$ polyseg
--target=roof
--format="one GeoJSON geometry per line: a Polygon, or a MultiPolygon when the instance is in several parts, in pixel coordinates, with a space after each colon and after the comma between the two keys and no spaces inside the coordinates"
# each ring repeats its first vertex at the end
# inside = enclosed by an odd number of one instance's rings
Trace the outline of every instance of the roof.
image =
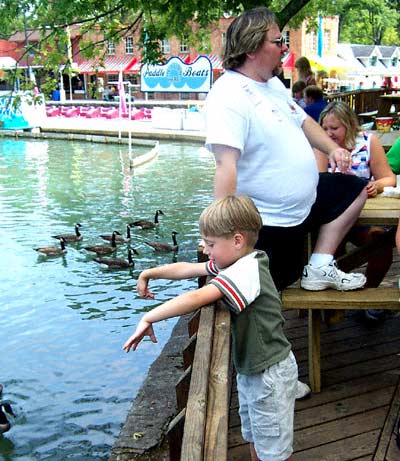
{"type": "Polygon", "coordinates": [[[375,45],[351,45],[351,46],[354,56],[358,58],[363,57],[369,57],[372,53],[375,48],[375,45]]]}

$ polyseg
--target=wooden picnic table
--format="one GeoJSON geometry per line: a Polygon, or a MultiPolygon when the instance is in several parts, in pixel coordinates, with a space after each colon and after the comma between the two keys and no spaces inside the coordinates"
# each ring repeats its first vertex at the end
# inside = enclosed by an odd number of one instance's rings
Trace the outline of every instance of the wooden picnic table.
{"type": "Polygon", "coordinates": [[[376,130],[370,130],[370,132],[376,135],[380,140],[385,151],[386,152],[389,150],[399,137],[400,135],[400,130],[395,130],[387,132],[384,132],[376,130]]]}
{"type": "MultiPolygon", "coordinates": [[[[285,308],[308,309],[309,367],[309,378],[311,387],[314,392],[321,392],[320,337],[321,311],[328,309],[357,310],[374,309],[400,309],[399,288],[381,288],[377,287],[346,292],[342,292],[334,290],[316,291],[309,291],[298,288],[289,288],[283,291],[282,303],[285,308]]],[[[362,247],[358,247],[337,259],[339,266],[343,271],[348,272],[364,264],[372,252],[378,252],[386,245],[395,246],[395,234],[400,215],[400,198],[385,197],[380,194],[376,197],[368,199],[357,221],[357,225],[368,225],[391,226],[390,230],[372,242],[362,247]]]]}

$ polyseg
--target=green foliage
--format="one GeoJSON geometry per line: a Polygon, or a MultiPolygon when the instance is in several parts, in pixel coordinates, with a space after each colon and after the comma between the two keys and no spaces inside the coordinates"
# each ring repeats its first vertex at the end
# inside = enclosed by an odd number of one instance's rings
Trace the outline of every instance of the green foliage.
{"type": "MultiPolygon", "coordinates": [[[[73,73],[67,52],[69,42],[67,26],[80,29],[81,38],[79,53],[85,58],[97,56],[100,61],[104,58],[105,50],[104,40],[110,40],[116,43],[127,35],[131,35],[140,30],[141,36],[138,46],[143,55],[144,62],[155,62],[161,59],[160,44],[162,39],[169,38],[173,35],[185,36],[185,41],[193,45],[201,52],[210,52],[209,26],[217,22],[219,18],[225,15],[236,15],[244,10],[260,5],[259,0],[71,0],[0,0],[0,38],[9,38],[15,31],[25,32],[28,37],[32,30],[40,30],[40,39],[35,47],[26,50],[27,53],[36,55],[35,61],[57,76],[61,66],[65,73],[73,73]],[[102,38],[96,41],[93,34],[97,30],[102,38]]],[[[398,43],[400,17],[399,12],[400,0],[266,0],[261,3],[276,12],[281,28],[286,24],[292,27],[299,27],[304,19],[308,19],[310,28],[316,30],[318,15],[340,15],[340,40],[355,43],[382,43],[389,44],[398,43]]]]}

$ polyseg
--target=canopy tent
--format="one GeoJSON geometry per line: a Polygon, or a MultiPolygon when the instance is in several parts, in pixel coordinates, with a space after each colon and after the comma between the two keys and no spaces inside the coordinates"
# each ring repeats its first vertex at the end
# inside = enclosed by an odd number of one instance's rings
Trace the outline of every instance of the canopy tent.
{"type": "Polygon", "coordinates": [[[320,57],[318,56],[314,56],[309,59],[311,66],[319,70],[325,70],[330,71],[334,70],[339,71],[347,71],[353,69],[353,64],[337,56],[331,56],[324,56],[320,57]]]}

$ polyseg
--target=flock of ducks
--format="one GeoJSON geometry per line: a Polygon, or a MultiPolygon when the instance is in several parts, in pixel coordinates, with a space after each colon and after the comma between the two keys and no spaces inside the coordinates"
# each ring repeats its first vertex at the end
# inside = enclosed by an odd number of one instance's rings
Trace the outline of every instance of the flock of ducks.
{"type": "MultiPolygon", "coordinates": [[[[118,258],[109,256],[116,252],[118,244],[130,243],[131,239],[131,228],[136,227],[144,230],[156,228],[159,224],[159,216],[164,214],[160,209],[155,212],[153,221],[142,219],[127,224],[126,231],[126,236],[121,235],[121,233],[115,230],[110,234],[100,235],[100,238],[110,243],[107,245],[95,245],[82,247],[87,251],[92,252],[96,254],[94,261],[112,268],[134,268],[134,263],[133,254],[138,255],[138,253],[134,248],[129,248],[127,258],[118,258]]],[[[38,253],[48,256],[59,256],[67,253],[66,244],[69,243],[80,242],[83,238],[80,229],[82,227],[80,223],[75,223],[75,233],[54,235],[52,237],[59,240],[60,247],[50,246],[35,248],[38,253]]],[[[172,252],[176,254],[179,249],[176,236],[179,234],[173,230],[172,235],[172,243],[145,241],[144,243],[152,248],[157,252],[172,252]]]]}
{"type": "MultiPolygon", "coordinates": [[[[11,427],[11,425],[9,421],[10,417],[15,417],[15,413],[14,415],[11,405],[7,402],[0,402],[0,435],[4,433],[9,431],[11,427]]],[[[3,387],[2,383],[1,385],[0,383],[0,396],[2,395],[3,387]]]]}

